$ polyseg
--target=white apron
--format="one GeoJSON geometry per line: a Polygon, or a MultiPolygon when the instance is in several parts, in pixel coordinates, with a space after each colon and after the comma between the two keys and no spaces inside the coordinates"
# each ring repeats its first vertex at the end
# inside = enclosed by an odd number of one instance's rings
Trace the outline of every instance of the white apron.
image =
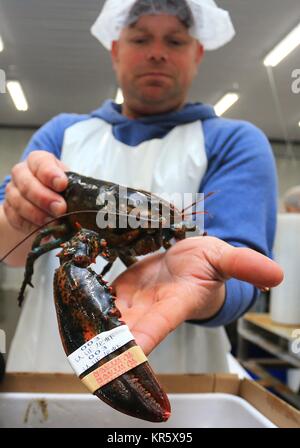
{"type": "MultiPolygon", "coordinates": [[[[206,170],[207,163],[202,126],[199,121],[193,123],[177,126],[162,139],[153,139],[132,147],[118,141],[113,137],[111,125],[97,118],[93,118],[76,124],[68,129],[65,133],[62,151],[62,160],[71,170],[84,175],[155,193],[171,192],[192,193],[197,192],[202,178],[206,170]]],[[[53,274],[59,263],[55,255],[57,251],[42,256],[36,263],[33,281],[35,288],[29,289],[8,358],[7,371],[56,372],[73,372],[64,353],[59,335],[53,296],[53,274]]],[[[210,329],[184,322],[162,342],[149,356],[150,364],[157,373],[183,373],[228,372],[227,354],[230,350],[230,345],[223,327],[210,329]]],[[[124,266],[118,259],[105,279],[111,281],[124,270],[124,266]]],[[[99,257],[95,271],[100,272],[106,262],[99,257]]]]}

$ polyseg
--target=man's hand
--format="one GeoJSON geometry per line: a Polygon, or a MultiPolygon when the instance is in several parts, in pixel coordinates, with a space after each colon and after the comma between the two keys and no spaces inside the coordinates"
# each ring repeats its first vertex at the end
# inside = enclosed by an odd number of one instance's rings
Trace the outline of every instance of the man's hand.
{"type": "Polygon", "coordinates": [[[29,156],[26,161],[19,163],[12,168],[12,179],[6,188],[6,195],[3,207],[5,214],[10,225],[16,230],[26,233],[43,224],[49,219],[65,213],[66,209],[66,205],[63,199],[58,193],[63,191],[67,186],[67,178],[64,172],[66,166],[47,151],[33,151],[29,156]]]}
{"type": "Polygon", "coordinates": [[[211,317],[221,308],[225,298],[225,281],[232,277],[251,283],[260,288],[277,286],[283,279],[283,273],[280,267],[270,259],[255,251],[245,248],[235,248],[217,238],[209,237],[194,237],[179,242],[166,252],[149,256],[131,267],[119,276],[112,285],[116,291],[117,299],[116,303],[122,314],[122,318],[127,323],[144,352],[148,354],[173,330],[185,320],[205,319],[211,317]]]}

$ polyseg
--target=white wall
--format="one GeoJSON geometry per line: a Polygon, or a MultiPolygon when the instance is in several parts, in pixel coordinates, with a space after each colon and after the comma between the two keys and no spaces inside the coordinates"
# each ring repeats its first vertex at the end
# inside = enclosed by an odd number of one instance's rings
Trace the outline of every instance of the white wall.
{"type": "Polygon", "coordinates": [[[296,185],[300,185],[300,145],[294,145],[288,146],[281,144],[272,144],[273,149],[276,159],[277,171],[278,175],[279,199],[279,207],[280,211],[283,211],[282,202],[282,198],[285,192],[290,188],[296,185]]]}
{"type": "Polygon", "coordinates": [[[279,196],[282,197],[286,190],[295,185],[300,184],[300,160],[295,160],[297,159],[292,160],[288,159],[277,158],[276,160],[279,180],[279,196]]]}
{"type": "Polygon", "coordinates": [[[0,128],[0,175],[1,183],[5,176],[9,173],[12,166],[17,163],[27,143],[30,139],[34,131],[35,130],[28,129],[0,128]]]}
{"type": "Polygon", "coordinates": [[[290,147],[286,147],[285,145],[273,144],[273,149],[275,153],[278,174],[279,184],[279,194],[280,200],[286,191],[290,188],[296,185],[300,185],[300,145],[294,145],[290,147]]]}

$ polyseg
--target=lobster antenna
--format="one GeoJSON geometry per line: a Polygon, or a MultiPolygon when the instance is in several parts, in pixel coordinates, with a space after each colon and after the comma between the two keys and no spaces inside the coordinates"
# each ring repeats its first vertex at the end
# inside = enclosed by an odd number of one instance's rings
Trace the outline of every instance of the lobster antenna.
{"type": "MultiPolygon", "coordinates": [[[[34,230],[32,231],[23,239],[7,253],[5,254],[3,258],[0,259],[0,262],[3,262],[9,255],[26,241],[37,232],[41,230],[45,227],[61,218],[67,217],[74,214],[80,213],[83,211],[80,211],[76,212],[69,212],[53,219],[46,223],[38,227],[34,230]]],[[[93,212],[95,213],[97,211],[88,210],[84,212],[93,212]]]]}
{"type": "Polygon", "coordinates": [[[214,216],[210,214],[212,213],[206,212],[208,211],[204,211],[202,212],[193,212],[186,215],[187,217],[189,216],[193,216],[201,214],[207,215],[210,219],[211,218],[214,216]]]}
{"type": "MultiPolygon", "coordinates": [[[[101,210],[83,210],[68,212],[58,217],[54,218],[48,222],[38,227],[34,230],[32,231],[23,239],[0,259],[0,263],[4,261],[9,255],[26,241],[37,232],[41,230],[45,227],[54,222],[62,218],[63,218],[74,215],[88,213],[96,213],[103,212],[109,215],[113,213],[114,212],[110,212],[103,210],[99,209],[101,210]]],[[[129,216],[125,213],[114,213],[114,214],[118,216],[129,216]]],[[[152,220],[149,221],[152,222],[156,222],[158,221],[152,220]]],[[[141,220],[145,219],[146,221],[146,218],[140,218],[141,220]]]]}
{"type": "Polygon", "coordinates": [[[196,212],[192,212],[185,215],[186,216],[204,215],[202,214],[206,215],[209,215],[209,212],[205,211],[194,211],[196,212]]]}
{"type": "Polygon", "coordinates": [[[185,208],[181,211],[182,215],[184,215],[184,212],[190,208],[205,200],[214,194],[215,194],[215,192],[211,192],[207,194],[202,198],[197,201],[196,201],[185,208]]]}

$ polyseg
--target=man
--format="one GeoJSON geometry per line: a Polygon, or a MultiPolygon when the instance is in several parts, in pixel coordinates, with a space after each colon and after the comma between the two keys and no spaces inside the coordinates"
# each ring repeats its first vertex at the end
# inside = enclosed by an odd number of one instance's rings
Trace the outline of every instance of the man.
{"type": "Polygon", "coordinates": [[[300,213],[300,185],[295,185],[297,186],[292,187],[286,191],[284,195],[283,200],[284,211],[288,213],[300,213]]]}
{"type": "MultiPolygon", "coordinates": [[[[30,228],[64,212],[67,206],[58,193],[65,189],[67,181],[63,171],[66,167],[82,174],[157,193],[217,191],[205,204],[210,214],[205,224],[209,234],[223,239],[197,237],[182,241],[166,252],[147,257],[124,273],[115,282],[119,307],[125,320],[147,355],[156,347],[150,360],[155,369],[162,372],[207,371],[227,370],[226,353],[230,350],[221,326],[239,317],[250,307],[258,292],[249,282],[260,288],[275,285],[281,281],[282,273],[279,267],[257,252],[270,255],[274,235],[276,192],[274,163],[269,145],[263,134],[250,124],[217,118],[211,107],[200,104],[186,104],[187,93],[206,49],[218,48],[233,37],[233,28],[227,13],[219,9],[212,0],[194,0],[128,1],[108,0],[92,31],[111,52],[113,65],[125,98],[122,108],[110,101],[90,115],[60,115],[45,125],[33,136],[20,163],[12,169],[12,178],[7,180],[0,227],[2,238],[1,245],[3,253],[30,228]],[[182,322],[192,320],[194,324],[182,322]]],[[[52,297],[52,273],[58,262],[52,253],[39,259],[34,280],[35,288],[27,297],[8,362],[8,370],[69,371],[59,340],[52,297]]],[[[8,260],[11,265],[23,264],[29,245],[18,249],[8,260]]],[[[115,278],[125,267],[115,262],[110,278],[115,278]]]]}

